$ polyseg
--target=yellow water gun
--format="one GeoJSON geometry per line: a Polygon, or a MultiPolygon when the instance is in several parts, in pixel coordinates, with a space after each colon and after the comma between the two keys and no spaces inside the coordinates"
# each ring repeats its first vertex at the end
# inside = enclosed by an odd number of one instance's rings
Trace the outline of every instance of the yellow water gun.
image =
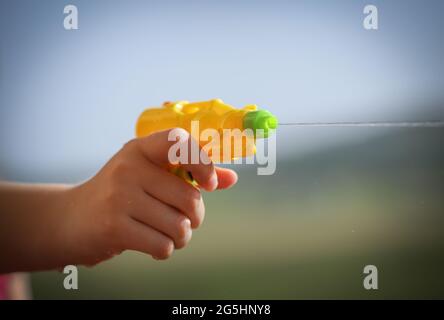
{"type": "MultiPolygon", "coordinates": [[[[276,117],[266,110],[259,110],[256,105],[248,105],[239,109],[225,103],[220,98],[207,101],[199,102],[177,101],[179,102],[165,102],[161,108],[149,108],[143,111],[137,120],[136,129],[136,137],[143,137],[155,132],[173,128],[182,128],[192,133],[193,122],[197,122],[199,126],[199,130],[212,129],[216,130],[223,136],[226,129],[233,130],[237,129],[243,132],[248,131],[254,133],[240,136],[234,135],[230,137],[230,154],[228,158],[232,159],[254,155],[256,150],[254,141],[258,138],[267,138],[278,125],[278,121],[276,117]],[[237,144],[231,142],[239,142],[242,148],[235,150],[233,146],[237,144]],[[242,139],[242,141],[233,141],[233,139],[242,139]]],[[[217,146],[213,144],[213,148],[218,147],[219,152],[216,160],[210,149],[208,154],[213,161],[218,162],[225,162],[218,159],[227,160],[226,155],[227,151],[224,146],[228,141],[222,138],[217,146]]],[[[193,136],[203,148],[208,141],[199,136],[193,136]]],[[[188,180],[188,176],[177,168],[173,168],[174,172],[179,175],[188,180]]]]}

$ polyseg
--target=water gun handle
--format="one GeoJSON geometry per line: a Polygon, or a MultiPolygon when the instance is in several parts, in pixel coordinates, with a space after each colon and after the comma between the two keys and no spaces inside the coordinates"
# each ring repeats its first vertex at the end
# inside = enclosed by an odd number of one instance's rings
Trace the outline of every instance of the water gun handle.
{"type": "Polygon", "coordinates": [[[187,182],[193,186],[197,188],[199,188],[197,181],[192,177],[191,173],[187,171],[183,168],[179,166],[175,166],[171,168],[170,169],[169,171],[180,178],[184,179],[187,182]]]}

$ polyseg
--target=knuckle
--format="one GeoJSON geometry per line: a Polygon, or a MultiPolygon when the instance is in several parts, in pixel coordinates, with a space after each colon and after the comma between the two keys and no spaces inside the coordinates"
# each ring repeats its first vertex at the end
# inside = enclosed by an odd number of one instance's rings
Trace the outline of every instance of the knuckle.
{"type": "Polygon", "coordinates": [[[184,214],[185,214],[190,218],[191,222],[191,227],[196,228],[201,225],[202,221],[203,221],[204,211],[201,206],[201,200],[197,199],[192,199],[194,200],[187,200],[186,209],[184,209],[184,214]]]}
{"type": "Polygon", "coordinates": [[[204,217],[204,210],[203,208],[195,212],[194,213],[193,219],[194,218],[192,226],[193,228],[197,228],[203,223],[204,217]]]}
{"type": "Polygon", "coordinates": [[[193,187],[188,187],[186,190],[183,194],[184,209],[188,212],[194,212],[198,210],[199,209],[201,196],[200,191],[199,191],[193,187]]]}
{"type": "Polygon", "coordinates": [[[174,244],[172,240],[168,239],[160,244],[158,248],[158,251],[156,255],[156,258],[163,260],[167,259],[172,255],[174,248],[174,244]]]}
{"type": "Polygon", "coordinates": [[[197,189],[191,188],[185,192],[183,202],[183,210],[185,214],[189,217],[191,221],[193,226],[197,226],[201,223],[203,218],[203,214],[202,201],[200,192],[197,189]]]}
{"type": "Polygon", "coordinates": [[[196,223],[195,228],[199,227],[203,222],[205,215],[205,210],[204,205],[202,200],[201,199],[200,204],[201,206],[197,214],[196,221],[196,223]]]}
{"type": "Polygon", "coordinates": [[[126,176],[130,171],[131,173],[131,165],[129,161],[122,159],[117,159],[113,164],[111,172],[111,176],[114,178],[120,178],[126,176]]]}
{"type": "Polygon", "coordinates": [[[175,242],[175,249],[180,249],[185,248],[189,241],[188,239],[181,239],[183,240],[179,240],[175,242]]]}
{"type": "Polygon", "coordinates": [[[134,138],[130,140],[124,144],[123,148],[124,150],[133,149],[137,147],[139,142],[138,143],[139,139],[138,138],[134,138]]]}
{"type": "Polygon", "coordinates": [[[191,228],[189,228],[185,236],[179,239],[175,240],[175,249],[179,249],[183,248],[190,242],[192,235],[192,233],[191,228]]]}
{"type": "Polygon", "coordinates": [[[177,218],[176,227],[176,237],[179,241],[180,240],[186,237],[188,233],[191,228],[191,224],[190,219],[182,215],[181,215],[177,218]]]}
{"type": "Polygon", "coordinates": [[[124,191],[120,186],[120,184],[115,184],[111,183],[108,187],[107,185],[106,191],[104,191],[104,201],[108,208],[108,205],[110,209],[115,209],[120,208],[120,206],[123,201],[124,191]]]}
{"type": "Polygon", "coordinates": [[[124,159],[116,159],[110,167],[106,178],[108,186],[114,191],[118,190],[123,189],[122,186],[131,180],[134,175],[133,165],[132,167],[131,161],[124,159]]]}

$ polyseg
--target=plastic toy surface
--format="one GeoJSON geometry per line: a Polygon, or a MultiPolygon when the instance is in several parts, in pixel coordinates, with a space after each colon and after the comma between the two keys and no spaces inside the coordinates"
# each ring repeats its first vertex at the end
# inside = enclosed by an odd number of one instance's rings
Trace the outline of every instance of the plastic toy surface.
{"type": "MultiPolygon", "coordinates": [[[[217,130],[222,138],[214,143],[208,154],[216,162],[227,162],[218,160],[223,160],[249,156],[255,154],[255,139],[268,137],[278,124],[277,118],[269,112],[265,110],[258,110],[256,105],[248,105],[240,109],[235,108],[218,99],[208,101],[191,103],[186,101],[172,102],[163,103],[163,107],[146,109],[140,116],[137,122],[136,129],[136,133],[137,137],[145,136],[154,132],[178,127],[184,129],[193,134],[193,127],[197,122],[199,132],[209,129],[217,130]],[[244,135],[226,135],[232,133],[236,129],[244,135]],[[219,149],[218,156],[213,152],[215,147],[219,149]],[[230,150],[229,158],[226,157],[227,150],[230,150]],[[229,149],[224,148],[228,143],[229,138],[229,149]],[[241,148],[235,148],[236,145],[241,148]]],[[[200,145],[203,147],[208,143],[208,138],[199,134],[193,137],[198,140],[200,145]]]]}

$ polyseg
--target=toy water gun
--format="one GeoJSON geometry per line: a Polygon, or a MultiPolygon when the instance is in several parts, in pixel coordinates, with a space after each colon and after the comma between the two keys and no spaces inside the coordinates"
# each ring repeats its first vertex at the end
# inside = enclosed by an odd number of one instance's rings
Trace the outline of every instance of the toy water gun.
{"type": "MultiPolygon", "coordinates": [[[[181,101],[175,102],[165,102],[162,107],[146,109],[139,117],[136,126],[136,137],[142,137],[155,132],[173,128],[183,128],[192,134],[192,126],[194,121],[198,122],[200,131],[207,129],[213,129],[218,131],[222,137],[226,129],[252,132],[254,134],[249,134],[238,137],[234,135],[230,137],[230,154],[228,158],[226,156],[227,150],[224,145],[229,141],[222,138],[217,146],[213,144],[213,149],[208,151],[211,159],[216,162],[226,162],[227,159],[231,160],[236,158],[254,155],[256,151],[255,142],[257,138],[267,138],[277,128],[278,122],[277,118],[269,112],[265,110],[259,110],[256,105],[248,105],[239,109],[224,103],[221,99],[208,100],[210,101],[196,102],[181,101]],[[217,158],[213,152],[215,147],[219,147],[219,152],[217,158]],[[236,143],[242,148],[234,149],[236,143]],[[233,141],[233,139],[242,139],[242,141],[233,141]]],[[[209,142],[204,139],[200,136],[193,136],[199,143],[202,147],[209,142]]],[[[171,170],[188,180],[186,174],[176,167],[171,170]]]]}

